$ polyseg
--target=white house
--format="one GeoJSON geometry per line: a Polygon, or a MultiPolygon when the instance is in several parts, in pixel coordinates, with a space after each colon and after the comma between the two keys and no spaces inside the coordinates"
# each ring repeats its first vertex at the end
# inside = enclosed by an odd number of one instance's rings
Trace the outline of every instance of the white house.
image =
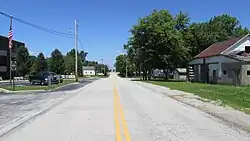
{"type": "Polygon", "coordinates": [[[186,80],[187,79],[186,75],[187,77],[187,68],[176,68],[176,69],[173,73],[173,78],[177,80],[186,80]]]}
{"type": "Polygon", "coordinates": [[[84,66],[82,67],[83,75],[86,76],[91,76],[96,75],[95,68],[94,66],[84,66]]]}
{"type": "Polygon", "coordinates": [[[226,41],[216,43],[212,45],[206,49],[196,56],[189,62],[189,66],[191,66],[193,70],[194,78],[192,78],[196,81],[210,83],[224,83],[238,85],[250,85],[250,36],[249,34],[242,37],[232,38],[226,41]]]}

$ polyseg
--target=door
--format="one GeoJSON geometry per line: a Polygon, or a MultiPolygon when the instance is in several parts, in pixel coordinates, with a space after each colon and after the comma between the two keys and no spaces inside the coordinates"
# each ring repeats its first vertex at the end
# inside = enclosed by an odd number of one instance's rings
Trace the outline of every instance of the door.
{"type": "Polygon", "coordinates": [[[213,70],[213,83],[217,83],[217,71],[215,70],[213,70]]]}
{"type": "Polygon", "coordinates": [[[238,85],[240,85],[240,70],[234,70],[233,73],[233,84],[237,86],[238,85]]]}
{"type": "Polygon", "coordinates": [[[236,70],[236,84],[239,85],[240,85],[240,70],[236,70]]]}

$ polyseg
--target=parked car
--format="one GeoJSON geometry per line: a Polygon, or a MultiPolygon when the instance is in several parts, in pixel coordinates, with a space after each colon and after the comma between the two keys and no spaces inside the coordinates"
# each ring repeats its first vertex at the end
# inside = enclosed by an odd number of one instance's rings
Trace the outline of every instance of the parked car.
{"type": "Polygon", "coordinates": [[[63,81],[63,79],[61,75],[57,75],[57,74],[53,72],[49,72],[52,76],[52,81],[56,83],[62,83],[63,81]]]}
{"type": "MultiPolygon", "coordinates": [[[[153,69],[152,76],[154,79],[158,78],[162,78],[166,79],[166,75],[163,70],[157,69],[155,69],[154,71],[153,69]]],[[[167,78],[171,78],[172,80],[173,76],[173,72],[168,71],[167,74],[167,78]]]]}
{"type": "Polygon", "coordinates": [[[42,85],[48,85],[50,81],[51,83],[52,81],[52,77],[51,73],[47,72],[41,72],[37,73],[36,72],[32,73],[29,77],[29,80],[31,84],[36,84],[38,83],[42,85]]]}

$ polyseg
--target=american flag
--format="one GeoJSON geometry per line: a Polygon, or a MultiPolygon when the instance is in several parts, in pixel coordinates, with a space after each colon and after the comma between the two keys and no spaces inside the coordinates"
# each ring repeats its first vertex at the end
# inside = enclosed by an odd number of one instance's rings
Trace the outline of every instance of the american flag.
{"type": "Polygon", "coordinates": [[[12,40],[13,36],[12,27],[12,20],[11,18],[10,29],[8,34],[9,44],[9,49],[13,48],[12,47],[12,40]]]}

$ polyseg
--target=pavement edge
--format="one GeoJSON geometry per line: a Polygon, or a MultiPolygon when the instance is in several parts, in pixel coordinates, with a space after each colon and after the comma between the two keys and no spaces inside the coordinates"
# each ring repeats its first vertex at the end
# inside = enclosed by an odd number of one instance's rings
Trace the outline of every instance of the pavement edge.
{"type": "Polygon", "coordinates": [[[19,117],[13,120],[12,121],[5,124],[0,127],[0,137],[1,137],[13,130],[24,124],[32,119],[34,119],[39,116],[44,114],[52,109],[52,108],[57,106],[58,105],[59,105],[65,101],[79,94],[79,92],[87,88],[90,83],[81,88],[73,91],[66,91],[73,94],[69,95],[68,95],[64,97],[61,100],[60,98],[53,101],[52,100],[53,104],[43,109],[33,113],[26,114],[26,116],[19,117]]]}

